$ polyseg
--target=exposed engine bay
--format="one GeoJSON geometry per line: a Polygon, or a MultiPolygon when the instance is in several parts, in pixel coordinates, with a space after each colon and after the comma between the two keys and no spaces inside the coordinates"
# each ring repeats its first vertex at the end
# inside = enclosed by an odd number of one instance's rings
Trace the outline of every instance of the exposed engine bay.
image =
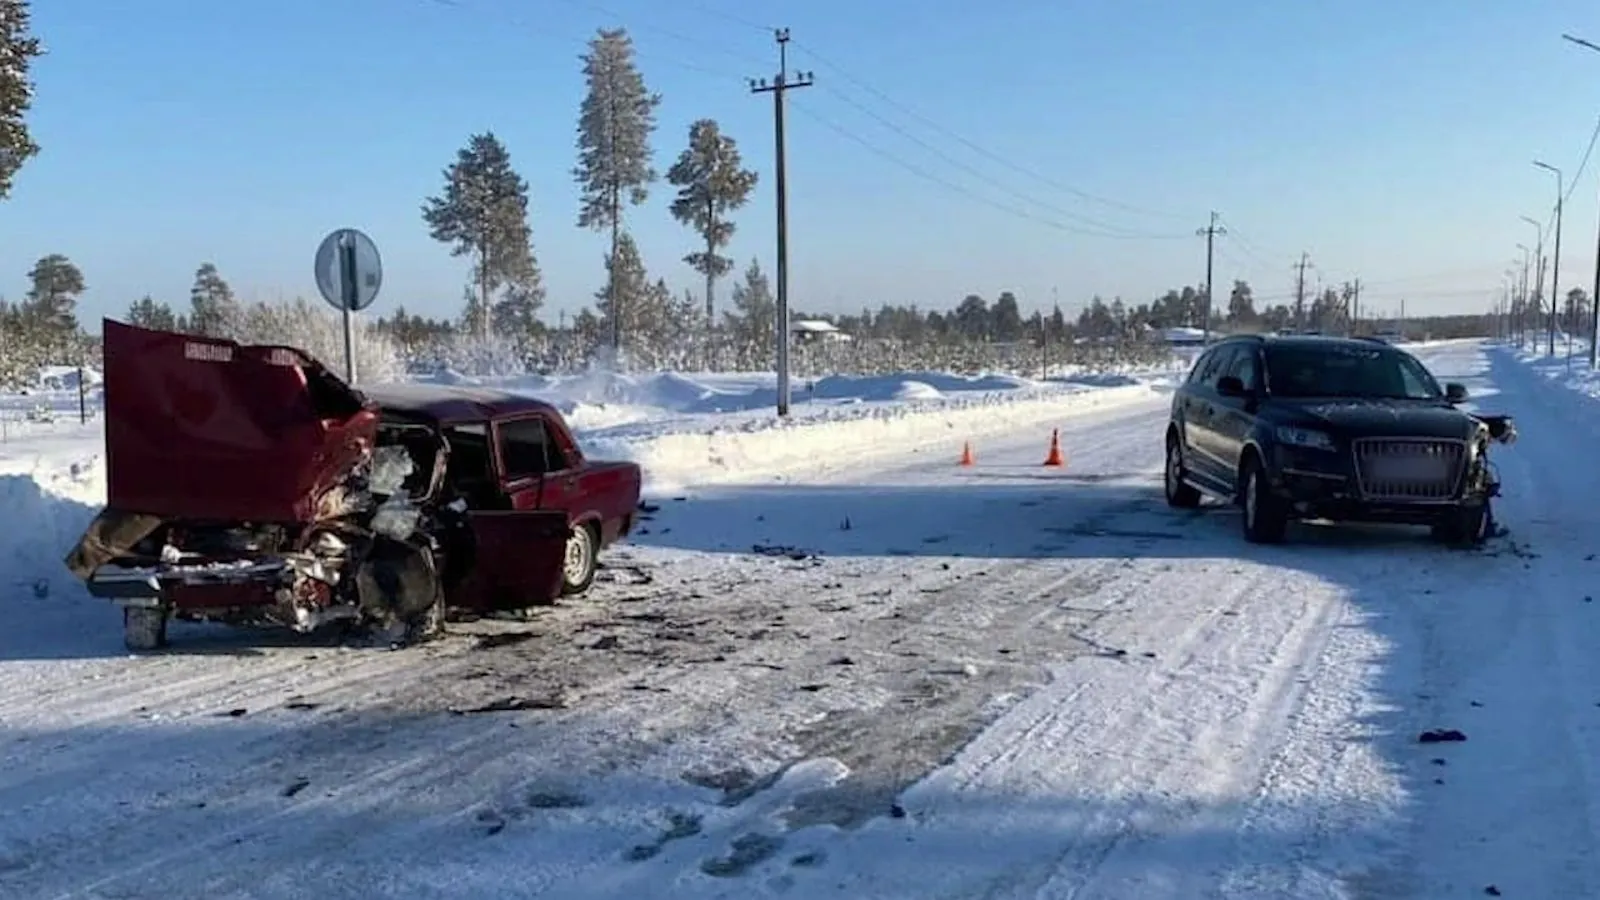
{"type": "MultiPolygon", "coordinates": [[[[442,627],[447,593],[471,571],[475,540],[464,499],[453,495],[444,479],[450,447],[442,434],[427,425],[385,423],[378,428],[376,443],[336,485],[317,498],[315,515],[304,525],[175,520],[107,508],[97,517],[66,561],[69,569],[86,581],[92,594],[117,600],[133,619],[139,616],[220,622],[236,625],[267,624],[309,633],[335,621],[370,630],[391,643],[409,643],[435,635],[442,627]]],[[[164,629],[148,642],[164,642],[164,629]]]]}

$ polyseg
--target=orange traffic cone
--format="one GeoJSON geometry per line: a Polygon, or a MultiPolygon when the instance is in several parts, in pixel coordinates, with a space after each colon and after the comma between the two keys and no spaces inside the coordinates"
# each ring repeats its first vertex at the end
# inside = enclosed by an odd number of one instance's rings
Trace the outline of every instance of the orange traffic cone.
{"type": "Polygon", "coordinates": [[[965,467],[969,467],[975,465],[975,457],[971,446],[970,441],[964,442],[963,451],[960,458],[959,465],[965,467]]]}
{"type": "Polygon", "coordinates": [[[1048,454],[1042,465],[1049,467],[1062,467],[1067,464],[1059,441],[1059,429],[1053,429],[1051,441],[1048,454]]]}

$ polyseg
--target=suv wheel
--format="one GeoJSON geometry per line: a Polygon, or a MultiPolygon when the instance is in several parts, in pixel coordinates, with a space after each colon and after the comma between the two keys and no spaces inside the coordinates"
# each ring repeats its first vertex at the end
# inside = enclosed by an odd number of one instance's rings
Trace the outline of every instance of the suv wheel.
{"type": "Polygon", "coordinates": [[[1166,442],[1166,460],[1164,480],[1165,494],[1168,505],[1175,508],[1192,509],[1200,506],[1201,496],[1199,491],[1183,481],[1183,472],[1182,451],[1177,434],[1169,432],[1166,442]]]}
{"type": "Polygon", "coordinates": [[[1240,502],[1243,509],[1243,528],[1245,539],[1252,543],[1268,544],[1281,542],[1286,534],[1289,517],[1289,509],[1285,503],[1272,494],[1266,482],[1264,470],[1258,458],[1252,455],[1245,464],[1239,486],[1240,502]]]}
{"type": "Polygon", "coordinates": [[[1494,525],[1492,506],[1486,498],[1480,505],[1453,510],[1440,522],[1433,526],[1432,531],[1434,538],[1449,544],[1462,547],[1480,547],[1493,535],[1494,525]]]}

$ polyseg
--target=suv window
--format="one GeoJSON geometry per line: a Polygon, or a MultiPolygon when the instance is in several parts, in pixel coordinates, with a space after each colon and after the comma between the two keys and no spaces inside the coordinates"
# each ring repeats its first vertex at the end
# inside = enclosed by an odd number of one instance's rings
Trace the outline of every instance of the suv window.
{"type": "Polygon", "coordinates": [[[1241,346],[1236,351],[1227,370],[1219,374],[1219,378],[1223,375],[1230,375],[1239,379],[1247,390],[1260,390],[1260,375],[1257,354],[1254,348],[1241,346]]]}
{"type": "Polygon", "coordinates": [[[563,455],[551,436],[545,422],[540,418],[529,418],[500,423],[498,427],[502,463],[508,480],[537,476],[565,469],[563,455]]]}
{"type": "Polygon", "coordinates": [[[1215,388],[1220,377],[1226,374],[1238,350],[1237,345],[1223,344],[1212,349],[1197,367],[1195,376],[1190,383],[1207,388],[1215,388]]]}
{"type": "Polygon", "coordinates": [[[1409,354],[1380,346],[1293,346],[1277,345],[1267,349],[1266,370],[1269,392],[1275,396],[1289,398],[1332,397],[1429,400],[1442,398],[1443,393],[1437,382],[1422,364],[1409,354]]]}

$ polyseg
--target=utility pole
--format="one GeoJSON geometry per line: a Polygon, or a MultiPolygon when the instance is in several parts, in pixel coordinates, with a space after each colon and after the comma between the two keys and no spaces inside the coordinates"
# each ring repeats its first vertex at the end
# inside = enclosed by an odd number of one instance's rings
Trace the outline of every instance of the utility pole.
{"type": "Polygon", "coordinates": [[[1226,229],[1218,226],[1219,214],[1215,211],[1211,211],[1208,226],[1198,230],[1197,235],[1206,237],[1206,272],[1204,298],[1204,307],[1202,313],[1203,346],[1209,345],[1210,329],[1210,322],[1213,304],[1214,239],[1218,235],[1226,235],[1226,229]]]}
{"type": "Polygon", "coordinates": [[[1353,337],[1357,331],[1356,327],[1360,320],[1360,298],[1362,287],[1361,280],[1357,278],[1352,282],[1351,293],[1351,307],[1349,312],[1350,324],[1350,332],[1353,337]]]}
{"type": "Polygon", "coordinates": [[[1310,264],[1308,254],[1303,252],[1300,261],[1296,264],[1297,274],[1295,312],[1296,331],[1304,331],[1305,313],[1305,271],[1310,264]]]}
{"type": "Polygon", "coordinates": [[[790,89],[809,86],[814,83],[811,72],[799,72],[792,82],[787,72],[786,46],[790,39],[789,28],[780,28],[773,31],[779,52],[779,70],[771,84],[765,79],[752,79],[750,85],[753,94],[772,93],[774,100],[775,148],[776,234],[776,313],[777,415],[787,418],[790,405],[788,273],[787,258],[787,196],[785,150],[785,94],[790,89]]]}

